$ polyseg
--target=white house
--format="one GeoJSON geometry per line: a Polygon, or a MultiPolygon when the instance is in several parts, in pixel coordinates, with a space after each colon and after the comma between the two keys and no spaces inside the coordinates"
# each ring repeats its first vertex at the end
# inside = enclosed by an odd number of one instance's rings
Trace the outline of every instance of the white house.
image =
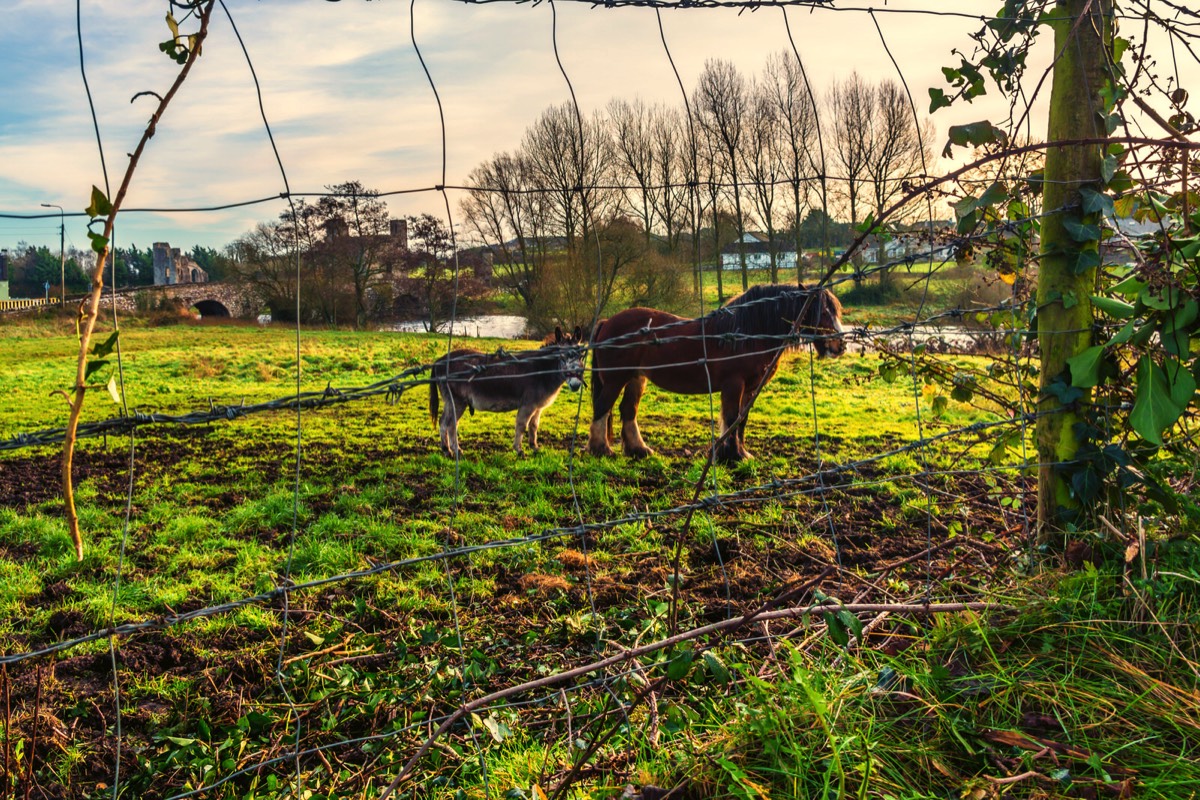
{"type": "MultiPolygon", "coordinates": [[[[747,269],[769,269],[771,265],[771,244],[763,233],[746,232],[741,239],[741,252],[745,252],[747,269]]],[[[777,268],[794,270],[796,266],[796,253],[793,242],[784,241],[777,238],[774,244],[777,268]]],[[[721,251],[721,269],[726,270],[740,270],[741,265],[738,242],[733,242],[721,251]]]]}

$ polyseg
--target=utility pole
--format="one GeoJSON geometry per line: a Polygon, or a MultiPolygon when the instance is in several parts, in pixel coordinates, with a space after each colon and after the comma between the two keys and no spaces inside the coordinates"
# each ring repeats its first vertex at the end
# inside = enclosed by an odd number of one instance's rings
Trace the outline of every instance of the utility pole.
{"type": "Polygon", "coordinates": [[[65,309],[65,222],[64,211],[62,207],[56,204],[41,203],[41,207],[51,207],[58,208],[60,215],[60,275],[61,305],[65,309]]]}

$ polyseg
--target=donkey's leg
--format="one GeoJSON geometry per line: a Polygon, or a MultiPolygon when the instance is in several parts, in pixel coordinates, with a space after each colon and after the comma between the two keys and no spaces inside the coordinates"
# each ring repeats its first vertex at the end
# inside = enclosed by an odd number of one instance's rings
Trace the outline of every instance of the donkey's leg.
{"type": "Polygon", "coordinates": [[[624,386],[617,375],[606,375],[602,382],[598,382],[593,372],[593,418],[589,433],[589,451],[595,456],[612,456],[614,452],[611,447],[611,423],[612,409],[624,386]]]}
{"type": "Polygon", "coordinates": [[[457,428],[459,419],[462,415],[460,409],[462,405],[460,398],[456,398],[450,390],[444,392],[442,397],[444,404],[439,424],[439,430],[443,452],[447,455],[452,457],[459,454],[457,428]]]}
{"type": "Polygon", "coordinates": [[[530,415],[527,430],[528,440],[532,451],[536,453],[539,449],[538,434],[540,423],[540,419],[543,409],[542,407],[535,407],[530,415]]]}
{"type": "Polygon", "coordinates": [[[652,455],[654,451],[646,445],[641,436],[637,421],[637,412],[646,384],[647,377],[640,375],[626,384],[624,395],[620,404],[621,426],[621,438],[626,455],[635,458],[640,458],[652,455]]]}
{"type": "Polygon", "coordinates": [[[732,463],[750,457],[739,444],[739,438],[741,425],[737,421],[742,405],[745,389],[744,383],[739,380],[731,380],[721,388],[722,437],[728,432],[729,435],[719,446],[715,454],[716,460],[723,463],[732,463]]]}
{"type": "Polygon", "coordinates": [[[514,451],[518,456],[522,454],[522,448],[521,446],[522,438],[529,424],[533,411],[532,406],[522,406],[517,410],[514,439],[514,451]]]}

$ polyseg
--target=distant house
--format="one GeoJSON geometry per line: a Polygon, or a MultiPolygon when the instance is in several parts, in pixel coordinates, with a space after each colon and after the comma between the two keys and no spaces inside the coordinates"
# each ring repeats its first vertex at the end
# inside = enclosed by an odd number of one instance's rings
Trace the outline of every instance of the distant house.
{"type": "Polygon", "coordinates": [[[796,269],[797,257],[794,242],[777,238],[771,243],[765,234],[754,232],[746,232],[740,240],[741,244],[734,242],[722,249],[720,256],[722,270],[741,270],[741,253],[745,254],[747,269],[769,269],[771,265],[771,255],[774,250],[777,269],[796,269]]]}
{"type": "Polygon", "coordinates": [[[179,248],[171,248],[169,243],[158,242],[153,244],[152,252],[155,285],[170,285],[208,282],[208,274],[191,258],[182,254],[179,248]]]}

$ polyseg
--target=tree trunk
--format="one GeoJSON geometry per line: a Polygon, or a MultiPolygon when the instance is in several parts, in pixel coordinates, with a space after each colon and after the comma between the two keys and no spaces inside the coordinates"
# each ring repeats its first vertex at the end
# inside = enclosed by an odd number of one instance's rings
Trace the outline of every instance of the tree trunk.
{"type": "MultiPolygon", "coordinates": [[[[1071,510],[1078,507],[1066,471],[1053,465],[1073,460],[1081,442],[1074,425],[1081,419],[1074,407],[1065,407],[1049,387],[1067,374],[1067,359],[1086,349],[1092,342],[1093,309],[1089,298],[1096,280],[1095,267],[1076,275],[1075,264],[1085,244],[1071,239],[1063,222],[1080,221],[1080,187],[1087,184],[1100,187],[1103,148],[1095,145],[1058,147],[1047,151],[1045,165],[1044,208],[1051,212],[1042,225],[1038,292],[1038,336],[1041,360],[1039,410],[1036,432],[1038,459],[1038,539],[1046,544],[1054,532],[1062,530],[1071,510]]],[[[1059,57],[1054,68],[1047,137],[1050,142],[1102,136],[1100,91],[1105,84],[1105,53],[1111,42],[1112,0],[1059,0],[1056,6],[1055,52],[1059,57]],[[1072,26],[1087,8],[1087,18],[1072,26]]],[[[1079,402],[1087,402],[1090,394],[1087,390],[1079,402]]]]}

